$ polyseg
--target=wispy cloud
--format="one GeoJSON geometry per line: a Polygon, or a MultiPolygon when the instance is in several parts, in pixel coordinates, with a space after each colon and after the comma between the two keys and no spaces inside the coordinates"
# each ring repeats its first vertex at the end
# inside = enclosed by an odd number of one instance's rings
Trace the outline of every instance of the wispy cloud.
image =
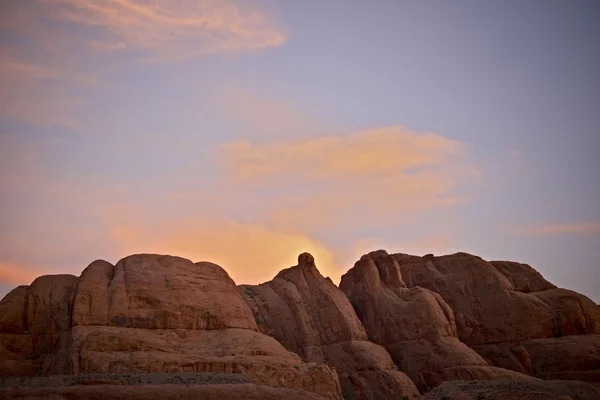
{"type": "Polygon", "coordinates": [[[519,233],[523,235],[534,236],[554,235],[563,234],[589,234],[596,235],[600,234],[600,223],[594,222],[584,222],[582,223],[560,224],[548,224],[533,226],[521,229],[519,233]]]}
{"type": "Polygon", "coordinates": [[[3,0],[0,16],[0,35],[5,39],[0,50],[0,85],[3,89],[0,95],[0,118],[13,118],[36,124],[72,126],[83,126],[81,112],[72,107],[86,100],[91,91],[100,87],[117,71],[146,62],[173,62],[207,55],[240,53],[283,45],[287,35],[269,13],[254,2],[227,0],[145,0],[141,1],[123,0],[3,0]]]}
{"type": "Polygon", "coordinates": [[[176,1],[166,0],[150,1],[110,0],[46,0],[42,2],[53,6],[53,18],[104,30],[104,37],[98,38],[91,42],[95,48],[106,50],[120,50],[126,48],[135,48],[150,52],[153,59],[186,58],[209,54],[245,51],[281,45],[286,39],[285,33],[275,25],[271,18],[262,10],[247,3],[236,2],[231,0],[180,0],[176,1]]]}

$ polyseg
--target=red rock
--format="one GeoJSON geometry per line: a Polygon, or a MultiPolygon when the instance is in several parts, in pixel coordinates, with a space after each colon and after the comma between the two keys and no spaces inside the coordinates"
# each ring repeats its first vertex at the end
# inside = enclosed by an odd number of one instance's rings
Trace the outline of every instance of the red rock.
{"type": "Polygon", "coordinates": [[[425,400],[450,400],[483,399],[520,400],[595,400],[600,398],[600,388],[591,385],[583,382],[555,381],[539,381],[483,381],[475,382],[455,381],[445,382],[421,398],[425,400]]]}
{"type": "Polygon", "coordinates": [[[212,329],[241,328],[258,330],[252,314],[248,309],[233,281],[221,267],[208,262],[195,264],[188,260],[178,257],[140,254],[123,258],[111,271],[110,264],[100,261],[93,262],[83,273],[77,287],[73,308],[73,325],[103,325],[150,329],[212,329]]]}
{"type": "Polygon", "coordinates": [[[70,275],[49,275],[39,277],[29,286],[21,286],[10,292],[0,304],[0,353],[3,357],[0,361],[0,370],[3,376],[14,375],[33,375],[39,373],[62,373],[67,366],[63,363],[66,358],[63,352],[69,342],[70,327],[71,300],[77,277],[70,275]]]}
{"type": "MultiPolygon", "coordinates": [[[[346,296],[330,281],[320,274],[311,255],[304,253],[299,256],[298,265],[281,271],[272,281],[256,286],[244,285],[240,287],[247,296],[247,301],[263,331],[269,333],[288,349],[300,354],[305,361],[324,362],[335,368],[339,375],[344,397],[356,399],[370,399],[389,398],[399,396],[412,396],[418,393],[413,383],[404,373],[398,371],[390,356],[382,347],[367,341],[367,334],[346,296]]],[[[399,279],[392,274],[390,279],[399,279]]]]}
{"type": "Polygon", "coordinates": [[[505,261],[487,262],[480,258],[463,253],[439,257],[418,257],[401,254],[392,255],[398,263],[405,282],[411,287],[423,287],[440,294],[453,310],[460,340],[477,350],[490,364],[539,377],[585,376],[589,380],[596,376],[592,371],[599,370],[597,350],[588,351],[600,347],[600,307],[585,296],[572,291],[557,288],[528,265],[505,261]],[[575,355],[582,362],[579,367],[570,362],[560,363],[552,354],[575,355]],[[560,338],[567,335],[591,335],[585,339],[574,336],[570,339],[560,338]],[[556,360],[549,364],[548,359],[556,360]]]}
{"type": "Polygon", "coordinates": [[[541,274],[530,266],[525,264],[507,261],[490,261],[490,264],[494,266],[497,270],[509,279],[514,289],[514,290],[526,293],[535,292],[556,288],[556,286],[547,281],[541,274]]]}
{"type": "MultiPolygon", "coordinates": [[[[461,342],[457,336],[457,328],[452,310],[439,294],[422,287],[405,288],[405,281],[411,286],[412,276],[407,277],[401,272],[397,259],[389,255],[384,251],[377,251],[364,256],[342,277],[340,288],[348,297],[366,329],[369,339],[386,348],[399,368],[410,377],[421,391],[435,386],[443,381],[462,376],[472,379],[497,379],[509,376],[515,379],[527,379],[526,376],[497,368],[491,368],[481,356],[461,342]]],[[[498,273],[495,280],[490,280],[489,284],[505,287],[510,284],[505,277],[498,273]]],[[[400,262],[412,259],[409,255],[400,262]]],[[[426,263],[424,268],[431,268],[426,263]]]]}
{"type": "Polygon", "coordinates": [[[333,399],[340,398],[340,389],[337,375],[324,365],[303,363],[300,357],[286,350],[275,340],[260,333],[253,316],[236,285],[221,267],[208,262],[196,263],[177,257],[153,255],[136,255],[125,258],[115,265],[111,273],[110,263],[94,262],[83,273],[76,290],[73,309],[72,343],[69,350],[72,373],[192,372],[232,372],[244,374],[260,384],[308,390],[333,399]]]}

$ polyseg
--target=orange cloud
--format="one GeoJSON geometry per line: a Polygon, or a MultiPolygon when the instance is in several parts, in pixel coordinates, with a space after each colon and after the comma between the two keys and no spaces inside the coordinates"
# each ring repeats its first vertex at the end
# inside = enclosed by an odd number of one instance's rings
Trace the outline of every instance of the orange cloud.
{"type": "Polygon", "coordinates": [[[166,0],[144,1],[116,0],[47,0],[43,3],[52,5],[52,18],[104,29],[107,37],[103,38],[96,38],[91,42],[95,48],[106,50],[119,50],[129,47],[151,51],[156,59],[185,58],[207,54],[239,52],[281,45],[286,39],[286,35],[279,29],[265,12],[246,3],[238,3],[232,0],[182,0],[176,1],[166,0]]]}
{"type": "Polygon", "coordinates": [[[551,224],[534,226],[523,229],[520,232],[521,234],[533,236],[551,235],[560,234],[600,234],[600,223],[590,222],[585,223],[563,224],[551,224]]]}
{"type": "Polygon", "coordinates": [[[281,142],[253,145],[244,140],[232,142],[223,146],[227,166],[238,179],[245,180],[284,174],[311,179],[332,178],[341,179],[350,178],[354,179],[358,176],[388,176],[394,174],[410,174],[411,169],[429,167],[443,164],[451,157],[463,156],[465,149],[464,144],[433,133],[419,134],[399,126],[394,126],[375,129],[344,136],[323,137],[293,142],[281,142]]]}
{"type": "Polygon", "coordinates": [[[341,136],[311,138],[300,141],[285,141],[255,144],[245,141],[235,141],[222,146],[218,153],[231,185],[251,192],[260,189],[273,193],[265,217],[274,227],[291,226],[303,230],[317,227],[322,230],[328,227],[356,226],[371,224],[394,224],[416,211],[431,207],[452,205],[465,200],[453,190],[475,176],[476,172],[468,161],[468,145],[433,133],[420,134],[398,126],[392,126],[341,136]]]}

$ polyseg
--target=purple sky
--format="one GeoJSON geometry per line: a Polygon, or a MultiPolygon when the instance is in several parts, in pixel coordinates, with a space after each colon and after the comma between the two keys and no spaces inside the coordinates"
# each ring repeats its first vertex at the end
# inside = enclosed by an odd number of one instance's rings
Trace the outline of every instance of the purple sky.
{"type": "Polygon", "coordinates": [[[159,252],[220,263],[238,283],[256,283],[271,279],[279,270],[294,264],[298,253],[310,250],[323,274],[336,281],[364,253],[378,248],[419,255],[466,251],[488,259],[506,259],[529,263],[552,282],[600,301],[600,160],[600,25],[599,1],[430,1],[124,0],[2,0],[0,18],[0,295],[45,273],[78,273],[97,257],[113,262],[131,253],[159,252]]]}

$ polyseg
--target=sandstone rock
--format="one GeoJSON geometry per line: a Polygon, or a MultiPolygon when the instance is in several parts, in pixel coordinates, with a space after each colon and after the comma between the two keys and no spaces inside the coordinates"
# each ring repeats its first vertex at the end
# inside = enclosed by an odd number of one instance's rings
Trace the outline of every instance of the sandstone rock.
{"type": "Polygon", "coordinates": [[[579,377],[587,379],[596,379],[598,367],[597,352],[600,342],[597,334],[600,330],[600,307],[586,297],[575,292],[557,288],[546,280],[529,265],[505,261],[487,262],[478,257],[462,253],[439,257],[418,257],[401,254],[392,255],[398,263],[404,279],[408,286],[425,287],[440,294],[450,306],[455,314],[459,337],[461,341],[474,348],[492,365],[545,378],[579,377]],[[570,362],[560,363],[554,354],[562,354],[569,360],[568,354],[576,355],[581,362],[577,366],[570,362]],[[554,339],[567,335],[591,335],[585,339],[554,339]],[[541,350],[546,344],[553,352],[541,350]]]}
{"type": "Polygon", "coordinates": [[[528,265],[504,261],[491,262],[463,253],[440,257],[429,255],[422,257],[376,251],[362,257],[343,278],[339,288],[319,273],[310,254],[300,255],[298,266],[281,271],[273,280],[262,285],[237,287],[222,268],[209,262],[196,263],[177,257],[143,254],[126,257],[115,265],[99,260],[92,263],[79,278],[69,275],[44,276],[9,293],[0,303],[0,376],[52,375],[49,379],[68,379],[69,384],[10,387],[6,378],[0,381],[0,398],[232,398],[310,398],[341,399],[341,395],[355,399],[384,399],[418,395],[413,379],[421,391],[442,385],[426,396],[497,396],[509,398],[597,398],[600,379],[600,307],[583,295],[554,286],[528,265]],[[230,381],[205,382],[177,381],[184,374],[207,374],[238,377],[230,381]],[[493,380],[510,379],[509,383],[447,383],[451,380],[493,380]],[[595,383],[596,387],[578,382],[542,381],[531,376],[547,379],[577,379],[595,383]],[[169,376],[168,381],[154,381],[156,375],[169,376]],[[137,373],[135,381],[123,379],[137,373]],[[69,374],[67,378],[57,378],[55,374],[69,374]]]}
{"type": "MultiPolygon", "coordinates": [[[[313,257],[305,252],[299,256],[298,265],[281,271],[272,281],[256,286],[244,285],[240,287],[247,297],[247,301],[263,331],[269,333],[288,349],[301,355],[305,361],[324,362],[335,368],[339,375],[344,397],[355,399],[368,399],[391,398],[404,395],[413,397],[417,392],[415,386],[405,374],[398,371],[390,356],[382,347],[367,341],[367,334],[346,296],[329,280],[323,277],[316,268],[313,257]]],[[[398,276],[394,276],[390,270],[390,279],[398,280],[398,276]]]]}
{"type": "Polygon", "coordinates": [[[113,268],[107,262],[95,261],[83,272],[74,296],[72,339],[69,351],[72,373],[193,372],[232,372],[244,374],[260,384],[308,390],[333,399],[340,398],[340,389],[337,375],[323,364],[306,364],[296,355],[286,350],[275,340],[260,333],[253,316],[236,285],[221,267],[208,262],[196,263],[177,257],[142,254],[128,257],[118,262],[113,268]]]}
{"type": "Polygon", "coordinates": [[[540,273],[527,264],[507,261],[490,261],[491,266],[492,265],[510,281],[514,289],[514,290],[526,293],[535,292],[556,288],[556,286],[547,281],[540,273]]]}
{"type": "Polygon", "coordinates": [[[214,372],[242,374],[261,384],[299,389],[306,388],[310,391],[320,393],[328,398],[338,398],[339,388],[336,375],[324,365],[313,363],[306,364],[296,355],[287,351],[274,339],[260,333],[245,329],[201,330],[154,330],[134,328],[84,326],[73,327],[73,342],[70,353],[73,374],[92,373],[117,373],[121,374],[138,373],[214,372]]]}
{"type": "MultiPolygon", "coordinates": [[[[438,293],[420,287],[406,288],[404,282],[410,282],[414,277],[406,278],[400,271],[398,261],[384,251],[376,251],[364,256],[342,277],[340,288],[348,297],[366,329],[369,339],[386,348],[399,368],[413,380],[421,391],[435,386],[445,380],[454,379],[458,376],[473,379],[495,379],[509,376],[516,379],[528,379],[523,375],[497,368],[491,368],[484,359],[457,339],[457,329],[453,312],[438,293]]],[[[505,277],[498,273],[496,279],[490,284],[506,287],[511,285],[505,277]]],[[[401,260],[406,262],[410,256],[401,260]]]]}
{"type": "Polygon", "coordinates": [[[584,296],[576,293],[555,288],[530,267],[524,264],[504,262],[487,262],[478,257],[463,253],[458,253],[453,255],[425,258],[411,257],[401,254],[392,256],[397,260],[404,279],[409,287],[423,287],[440,294],[454,311],[459,338],[469,346],[488,343],[511,342],[561,335],[599,333],[600,307],[584,296]],[[534,292],[529,289],[543,289],[534,292]]]}
{"type": "Polygon", "coordinates": [[[284,349],[276,340],[261,333],[238,288],[222,268],[209,262],[197,263],[178,257],[141,254],[124,258],[114,266],[104,261],[95,261],[84,271],[79,279],[73,276],[39,277],[29,288],[14,290],[0,305],[0,333],[2,340],[0,372],[4,375],[108,373],[201,372],[227,372],[243,374],[259,385],[278,386],[315,393],[329,399],[339,399],[341,395],[337,374],[323,364],[304,363],[299,356],[284,349]]]}
{"type": "Polygon", "coordinates": [[[26,330],[27,293],[29,286],[22,285],[17,287],[7,294],[0,302],[0,333],[24,334],[26,330]]]}
{"type": "Polygon", "coordinates": [[[212,329],[241,328],[258,330],[255,322],[233,281],[221,267],[207,262],[195,264],[188,260],[178,257],[140,254],[124,258],[111,269],[110,264],[100,261],[93,262],[83,273],[77,287],[73,308],[73,325],[104,325],[151,329],[212,329]]]}
{"type": "Polygon", "coordinates": [[[562,381],[539,381],[453,381],[445,382],[433,390],[425,394],[421,399],[426,400],[470,400],[491,399],[514,400],[595,400],[600,398],[600,389],[584,382],[562,381]]]}
{"type": "Polygon", "coordinates": [[[584,335],[537,339],[520,342],[508,342],[475,346],[474,349],[492,364],[533,375],[545,379],[570,379],[600,382],[600,335],[584,335]]]}
{"type": "Polygon", "coordinates": [[[3,375],[33,375],[39,373],[56,373],[64,370],[65,366],[63,362],[65,355],[61,352],[67,345],[69,339],[70,325],[71,301],[77,277],[70,275],[50,275],[38,277],[30,286],[20,286],[9,293],[0,304],[0,353],[2,357],[0,361],[0,370],[3,375]]]}

